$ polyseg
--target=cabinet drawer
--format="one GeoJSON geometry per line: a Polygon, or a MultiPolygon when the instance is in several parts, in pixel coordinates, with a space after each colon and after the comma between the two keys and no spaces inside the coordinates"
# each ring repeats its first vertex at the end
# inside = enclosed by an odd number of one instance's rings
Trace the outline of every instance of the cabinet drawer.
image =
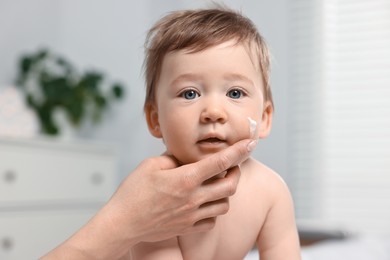
{"type": "Polygon", "coordinates": [[[0,152],[0,207],[9,205],[16,206],[20,203],[24,204],[39,203],[47,201],[54,201],[58,202],[65,201],[71,202],[76,201],[106,201],[110,196],[114,190],[115,182],[115,162],[112,155],[100,153],[94,153],[90,151],[80,151],[76,149],[58,149],[43,147],[22,146],[18,147],[10,146],[6,147],[2,146],[0,152]]]}
{"type": "Polygon", "coordinates": [[[66,239],[87,222],[90,217],[94,214],[96,210],[69,211],[53,211],[8,213],[0,213],[0,259],[14,260],[27,259],[37,259],[41,256],[55,247],[66,239]]]}

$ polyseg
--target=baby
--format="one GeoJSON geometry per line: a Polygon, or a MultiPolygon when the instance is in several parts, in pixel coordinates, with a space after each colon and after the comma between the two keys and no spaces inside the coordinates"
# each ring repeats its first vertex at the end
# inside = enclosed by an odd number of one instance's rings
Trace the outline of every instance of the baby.
{"type": "MultiPolygon", "coordinates": [[[[179,11],[173,12],[159,20],[148,34],[146,45],[146,58],[145,62],[147,91],[144,109],[149,130],[153,136],[163,139],[168,153],[175,157],[181,165],[195,162],[227,147],[242,139],[267,137],[271,128],[273,112],[273,104],[269,81],[269,53],[264,41],[251,21],[237,12],[221,7],[207,9],[179,11]]],[[[214,228],[208,232],[185,235],[153,243],[141,243],[132,248],[129,255],[131,259],[140,259],[233,260],[242,259],[256,245],[262,260],[291,260],[300,259],[300,251],[292,201],[288,188],[280,177],[272,170],[251,157],[240,165],[241,179],[235,195],[230,198],[228,213],[216,219],[214,228]]],[[[223,172],[219,177],[223,179],[223,172]]],[[[217,182],[219,178],[211,180],[217,182]]]]}

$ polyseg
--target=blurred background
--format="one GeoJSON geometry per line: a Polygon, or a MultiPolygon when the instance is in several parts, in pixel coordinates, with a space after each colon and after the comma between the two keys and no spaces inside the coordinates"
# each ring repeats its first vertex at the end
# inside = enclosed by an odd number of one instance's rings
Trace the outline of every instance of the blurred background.
{"type": "MultiPolygon", "coordinates": [[[[110,77],[121,80],[126,86],[126,99],[118,103],[108,112],[103,123],[82,133],[83,138],[103,140],[117,144],[120,150],[121,158],[120,175],[124,176],[144,158],[151,155],[158,155],[163,149],[161,141],[152,137],[147,130],[143,114],[144,84],[142,67],[143,59],[143,45],[147,31],[151,25],[168,12],[177,9],[208,6],[209,1],[143,1],[134,5],[126,1],[53,1],[35,0],[31,2],[2,0],[0,29],[1,39],[0,81],[3,86],[12,85],[17,74],[17,63],[20,56],[27,52],[34,52],[41,47],[46,47],[66,57],[81,70],[96,68],[105,71],[110,77]]],[[[258,24],[260,30],[269,43],[273,56],[272,81],[276,107],[275,123],[271,137],[263,142],[255,153],[283,176],[287,171],[287,99],[289,86],[288,73],[288,40],[287,1],[277,1],[270,3],[264,1],[256,3],[252,1],[225,1],[229,6],[241,10],[258,24]]]]}
{"type": "MultiPolygon", "coordinates": [[[[390,2],[386,0],[309,0],[239,1],[227,0],[222,2],[235,9],[240,10],[256,24],[269,45],[272,55],[271,81],[276,111],[271,136],[261,141],[253,156],[275,170],[285,179],[294,197],[297,218],[302,234],[309,239],[308,243],[329,237],[338,238],[363,234],[377,238],[390,235],[390,33],[390,2]]],[[[61,55],[71,62],[80,70],[95,69],[103,71],[109,79],[120,81],[124,88],[123,100],[114,103],[103,113],[101,122],[97,125],[83,124],[73,138],[50,138],[50,143],[72,143],[92,145],[96,143],[101,148],[106,144],[114,150],[113,154],[115,165],[112,183],[113,188],[144,158],[160,154],[164,149],[161,141],[152,137],[147,130],[143,114],[144,84],[142,70],[143,56],[143,45],[147,30],[155,21],[172,10],[208,6],[209,1],[173,0],[158,1],[146,0],[135,3],[123,0],[102,1],[50,0],[0,0],[0,98],[10,86],[16,86],[15,79],[18,74],[18,63],[21,56],[45,47],[61,55]]],[[[21,127],[5,115],[7,109],[3,98],[2,120],[0,126],[4,128],[12,122],[16,128],[21,127]]],[[[30,121],[30,133],[17,139],[43,139],[30,121]]],[[[10,146],[9,139],[16,137],[4,130],[2,151],[5,155],[10,146]]],[[[384,246],[386,252],[390,251],[389,243],[384,246]]]]}

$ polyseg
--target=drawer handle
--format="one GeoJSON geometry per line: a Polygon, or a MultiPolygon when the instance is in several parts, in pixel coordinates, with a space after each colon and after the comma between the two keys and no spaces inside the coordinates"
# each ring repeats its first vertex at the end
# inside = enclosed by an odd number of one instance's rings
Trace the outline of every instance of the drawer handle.
{"type": "Polygon", "coordinates": [[[96,172],[92,174],[91,177],[91,182],[95,185],[100,185],[103,181],[104,179],[103,174],[100,173],[100,172],[96,172]]]}
{"type": "Polygon", "coordinates": [[[7,237],[3,238],[1,242],[1,246],[4,251],[8,251],[12,250],[13,246],[14,248],[14,243],[12,239],[10,237],[7,237]]]}
{"type": "Polygon", "coordinates": [[[16,181],[17,176],[16,172],[15,172],[11,170],[8,170],[4,172],[3,177],[4,181],[8,183],[12,183],[16,181]]]}

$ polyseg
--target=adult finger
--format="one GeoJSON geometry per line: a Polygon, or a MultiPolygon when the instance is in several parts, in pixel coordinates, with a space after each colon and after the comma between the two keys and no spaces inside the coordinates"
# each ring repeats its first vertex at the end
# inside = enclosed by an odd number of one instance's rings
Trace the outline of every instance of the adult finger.
{"type": "Polygon", "coordinates": [[[186,230],[183,234],[191,234],[196,233],[209,231],[214,228],[216,221],[217,218],[216,217],[213,217],[209,218],[203,219],[197,222],[192,226],[186,230]]]}
{"type": "Polygon", "coordinates": [[[235,166],[228,170],[226,176],[223,178],[214,179],[213,181],[205,183],[197,190],[196,196],[198,196],[200,205],[219,200],[227,198],[235,194],[240,177],[241,172],[239,166],[235,166]]]}
{"type": "Polygon", "coordinates": [[[201,183],[210,178],[222,172],[227,170],[233,166],[237,165],[249,157],[250,154],[253,150],[258,141],[254,140],[247,140],[249,139],[240,141],[233,145],[223,150],[195,163],[186,165],[189,169],[193,169],[190,172],[195,176],[191,176],[194,182],[201,183]]]}
{"type": "Polygon", "coordinates": [[[197,211],[197,222],[203,219],[206,219],[226,214],[229,210],[229,198],[224,198],[214,201],[208,202],[202,205],[201,206],[197,211]]]}
{"type": "Polygon", "coordinates": [[[149,158],[144,160],[142,163],[143,164],[153,169],[160,170],[167,170],[176,168],[180,165],[179,164],[176,159],[172,156],[165,153],[161,155],[161,156],[149,158]]]}
{"type": "Polygon", "coordinates": [[[183,234],[190,233],[207,231],[213,228],[215,224],[217,217],[227,213],[229,209],[229,198],[225,198],[220,200],[207,203],[203,205],[195,211],[193,212],[191,217],[193,224],[186,229],[182,231],[183,234]]]}

